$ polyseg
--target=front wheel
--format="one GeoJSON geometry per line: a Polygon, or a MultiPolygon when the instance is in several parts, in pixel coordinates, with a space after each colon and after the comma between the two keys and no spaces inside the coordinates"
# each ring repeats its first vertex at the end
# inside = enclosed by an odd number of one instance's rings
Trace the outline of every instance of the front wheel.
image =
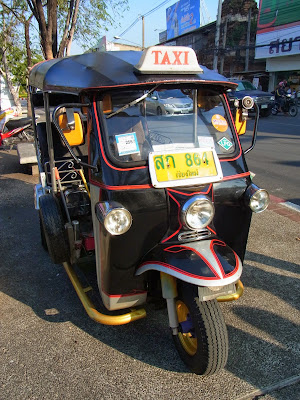
{"type": "Polygon", "coordinates": [[[289,112],[290,116],[294,117],[298,114],[298,110],[297,106],[293,105],[292,104],[289,108],[289,112]]]}
{"type": "Polygon", "coordinates": [[[211,375],[219,371],[226,365],[228,354],[228,338],[226,325],[219,305],[216,300],[212,300],[204,302],[199,301],[197,287],[183,282],[179,282],[178,295],[176,306],[180,330],[179,334],[173,336],[174,343],[180,356],[183,361],[192,372],[201,375],[211,375]]]}

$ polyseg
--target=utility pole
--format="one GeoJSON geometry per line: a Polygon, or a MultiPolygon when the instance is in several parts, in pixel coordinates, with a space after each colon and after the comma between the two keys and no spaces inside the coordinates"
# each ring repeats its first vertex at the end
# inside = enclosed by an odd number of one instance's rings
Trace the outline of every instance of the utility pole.
{"type": "Polygon", "coordinates": [[[217,72],[218,62],[218,53],[219,47],[220,29],[221,22],[222,6],[222,0],[219,0],[218,7],[218,12],[216,24],[216,29],[215,44],[214,55],[213,66],[213,70],[216,70],[217,72]]]}
{"type": "Polygon", "coordinates": [[[220,74],[223,74],[224,66],[225,51],[226,47],[227,32],[228,20],[227,15],[225,18],[225,23],[223,32],[222,49],[222,53],[220,63],[220,74]]]}
{"type": "Polygon", "coordinates": [[[145,46],[145,28],[144,15],[142,15],[142,50],[144,50],[145,46]]]}
{"type": "Polygon", "coordinates": [[[245,70],[247,73],[249,66],[249,50],[250,42],[251,24],[252,10],[253,9],[249,8],[248,13],[248,19],[247,32],[246,47],[245,64],[245,70]]]}

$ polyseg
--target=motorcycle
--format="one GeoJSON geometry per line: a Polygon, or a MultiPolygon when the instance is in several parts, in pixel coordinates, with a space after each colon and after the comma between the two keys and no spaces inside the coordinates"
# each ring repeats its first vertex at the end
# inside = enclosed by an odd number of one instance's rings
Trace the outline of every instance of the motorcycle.
{"type": "MultiPolygon", "coordinates": [[[[285,102],[283,106],[281,108],[284,113],[289,113],[290,116],[294,117],[298,114],[298,110],[295,98],[295,96],[291,94],[286,94],[285,97],[285,102]]],[[[273,115],[277,115],[279,112],[280,106],[279,102],[275,100],[275,103],[273,107],[272,108],[272,113],[273,115]]]]}
{"type": "Polygon", "coordinates": [[[25,141],[32,142],[34,141],[34,136],[32,128],[32,118],[16,118],[16,114],[14,109],[10,108],[0,112],[0,146],[11,146],[18,143],[25,141]]]}
{"type": "Polygon", "coordinates": [[[188,47],[156,46],[141,52],[95,52],[62,59],[47,61],[32,68],[29,78],[33,119],[39,107],[44,108],[46,121],[33,122],[40,181],[35,187],[35,207],[39,214],[41,241],[55,264],[62,264],[89,316],[98,323],[109,325],[122,325],[145,317],[153,302],[166,304],[171,335],[182,361],[196,374],[212,375],[225,366],[228,354],[228,338],[226,325],[219,303],[236,300],[244,293],[241,276],[252,212],[263,212],[268,206],[268,193],[253,184],[244,156],[255,146],[259,109],[250,96],[236,101],[236,121],[232,117],[226,91],[237,86],[215,72],[199,66],[194,50],[188,47]],[[149,98],[157,90],[179,112],[162,114],[151,112],[149,98]],[[248,111],[254,107],[256,112],[251,146],[243,152],[238,135],[245,133],[248,111]],[[98,311],[88,293],[100,293],[105,313],[98,311]],[[173,96],[179,91],[189,99],[189,109],[173,96]],[[82,284],[88,280],[88,288],[82,284]]]}

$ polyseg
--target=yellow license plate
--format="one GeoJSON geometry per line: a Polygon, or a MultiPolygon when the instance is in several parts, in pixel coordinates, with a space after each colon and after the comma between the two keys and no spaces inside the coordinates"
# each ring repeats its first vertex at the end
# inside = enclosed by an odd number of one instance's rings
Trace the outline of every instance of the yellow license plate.
{"type": "Polygon", "coordinates": [[[221,173],[221,169],[219,165],[219,161],[212,149],[193,149],[193,151],[178,151],[169,153],[165,152],[160,154],[154,153],[150,153],[150,159],[149,163],[151,176],[154,186],[160,187],[167,186],[162,183],[169,183],[169,186],[177,186],[185,184],[203,183],[222,179],[221,173]],[[175,185],[171,184],[175,182],[177,183],[175,185]]]}

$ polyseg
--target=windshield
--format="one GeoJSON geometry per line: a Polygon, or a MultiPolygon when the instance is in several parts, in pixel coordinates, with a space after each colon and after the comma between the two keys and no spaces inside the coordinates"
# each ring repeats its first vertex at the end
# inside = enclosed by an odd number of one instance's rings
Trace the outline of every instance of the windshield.
{"type": "Polygon", "coordinates": [[[254,85],[253,86],[251,82],[247,81],[241,81],[243,82],[239,82],[237,87],[236,90],[237,91],[248,90],[252,91],[250,90],[257,90],[255,86],[254,85]]]}
{"type": "Polygon", "coordinates": [[[158,96],[163,99],[176,98],[189,98],[184,94],[183,94],[181,90],[177,89],[172,89],[174,90],[162,90],[158,92],[158,96]]]}
{"type": "Polygon", "coordinates": [[[147,161],[149,152],[167,151],[194,148],[213,147],[220,156],[224,155],[229,156],[235,152],[236,145],[220,95],[210,90],[188,90],[184,91],[171,89],[166,89],[159,92],[166,98],[173,97],[174,94],[178,95],[173,103],[167,104],[147,97],[137,104],[130,106],[124,111],[115,112],[137,98],[141,97],[141,92],[124,92],[111,95],[112,109],[104,114],[104,121],[107,141],[110,155],[119,162],[132,162],[147,161]],[[175,101],[181,96],[185,97],[187,101],[175,101]]]}

